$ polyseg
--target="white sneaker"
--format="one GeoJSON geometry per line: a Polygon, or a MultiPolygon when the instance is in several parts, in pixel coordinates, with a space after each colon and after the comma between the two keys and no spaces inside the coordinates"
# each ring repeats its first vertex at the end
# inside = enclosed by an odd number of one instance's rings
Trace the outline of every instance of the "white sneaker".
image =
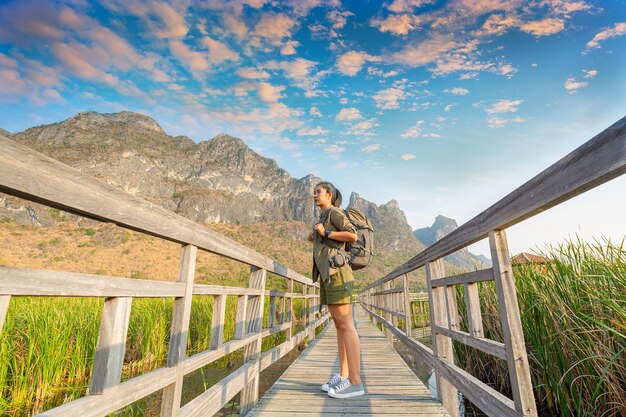
{"type": "Polygon", "coordinates": [[[339,373],[336,373],[332,374],[328,382],[322,385],[321,389],[326,392],[327,392],[336,385],[340,383],[343,379],[340,375],[339,373]]]}
{"type": "Polygon", "coordinates": [[[330,397],[337,398],[348,398],[363,395],[365,394],[364,389],[362,383],[355,385],[352,384],[349,379],[344,379],[340,383],[329,389],[328,394],[330,397]]]}

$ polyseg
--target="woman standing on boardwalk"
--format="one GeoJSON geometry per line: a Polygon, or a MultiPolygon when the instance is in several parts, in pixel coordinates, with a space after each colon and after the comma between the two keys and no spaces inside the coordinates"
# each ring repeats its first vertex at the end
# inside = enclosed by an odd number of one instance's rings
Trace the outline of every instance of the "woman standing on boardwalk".
{"type": "Polygon", "coordinates": [[[320,304],[327,305],[337,330],[338,352],[341,372],[332,375],[327,383],[322,386],[322,390],[327,391],[329,396],[337,398],[347,398],[365,394],[360,378],[360,343],[358,334],[354,326],[351,301],[354,277],[351,268],[348,264],[345,249],[345,242],[353,242],[357,240],[356,230],[339,207],[341,203],[341,194],[330,182],[320,182],[314,189],[314,202],[322,211],[318,222],[309,236],[309,241],[313,241],[313,282],[321,276],[320,289],[320,304]]]}

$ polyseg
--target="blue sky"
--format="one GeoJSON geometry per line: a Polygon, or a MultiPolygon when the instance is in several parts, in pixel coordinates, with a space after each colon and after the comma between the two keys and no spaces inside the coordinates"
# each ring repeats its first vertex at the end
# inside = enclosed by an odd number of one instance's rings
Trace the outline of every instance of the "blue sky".
{"type": "MultiPolygon", "coordinates": [[[[170,135],[184,134],[199,142],[224,132],[241,138],[254,150],[275,160],[295,178],[312,173],[334,182],[347,197],[352,190],[379,205],[396,198],[413,228],[429,226],[440,213],[463,223],[626,114],[626,1],[503,0],[275,1],[254,0],[161,2],[133,0],[82,1],[0,1],[0,127],[16,132],[32,126],[60,121],[86,110],[105,112],[128,110],[151,115],[170,135]]],[[[511,251],[515,252],[576,234],[622,238],[626,230],[626,181],[620,179],[510,230],[511,251]]],[[[484,243],[475,245],[476,252],[488,252],[484,243]]]]}

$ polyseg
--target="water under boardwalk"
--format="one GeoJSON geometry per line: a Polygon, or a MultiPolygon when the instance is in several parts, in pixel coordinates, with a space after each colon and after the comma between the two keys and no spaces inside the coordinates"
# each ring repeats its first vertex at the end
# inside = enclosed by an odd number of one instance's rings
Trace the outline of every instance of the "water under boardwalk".
{"type": "Polygon", "coordinates": [[[354,305],[358,332],[360,336],[362,353],[361,374],[366,393],[362,396],[344,399],[329,398],[320,388],[332,372],[338,372],[339,368],[336,343],[336,331],[331,322],[323,331],[265,394],[248,416],[253,417],[295,416],[300,417],[327,416],[422,416],[427,417],[450,416],[447,412],[387,342],[383,333],[368,319],[365,311],[359,305],[354,305]]]}

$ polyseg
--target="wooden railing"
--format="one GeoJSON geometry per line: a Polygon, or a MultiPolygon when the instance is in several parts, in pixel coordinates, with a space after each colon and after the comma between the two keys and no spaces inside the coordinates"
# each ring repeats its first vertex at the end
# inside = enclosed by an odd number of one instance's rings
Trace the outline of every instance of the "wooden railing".
{"type": "Polygon", "coordinates": [[[111,222],[119,226],[178,243],[181,247],[177,282],[150,281],[106,276],[6,267],[0,267],[0,331],[2,330],[11,296],[100,297],[105,299],[94,362],[88,395],[40,414],[44,416],[102,416],[120,409],[152,393],[163,390],[161,416],[212,416],[240,391],[241,415],[245,415],[258,401],[259,373],[299,344],[305,337],[314,338],[316,328],[328,320],[328,312],[318,313],[319,285],[307,278],[249,248],[158,206],[119,190],[0,135],[0,192],[100,221],[111,222]],[[132,300],[136,297],[170,297],[175,298],[167,362],[166,366],[121,383],[121,378],[132,300]],[[247,288],[194,284],[197,250],[203,250],[250,265],[249,284],[247,288]],[[200,395],[181,407],[181,395],[184,376],[240,348],[244,348],[244,364],[239,368],[200,395]],[[192,297],[214,296],[209,350],[187,357],[186,352],[192,297]],[[225,306],[227,295],[238,296],[234,339],[224,343],[225,306]],[[287,292],[266,290],[266,278],[268,271],[288,280],[287,292]],[[263,338],[281,331],[287,332],[285,342],[263,353],[261,349],[263,338]],[[294,335],[294,302],[295,298],[301,298],[303,330],[294,335]],[[263,328],[264,302],[268,295],[270,304],[267,328],[263,328]],[[294,293],[294,281],[302,285],[303,293],[294,293]]]}
{"type": "Polygon", "coordinates": [[[360,302],[370,314],[372,319],[384,325],[389,340],[395,336],[407,345],[437,373],[437,395],[452,416],[459,416],[458,391],[490,416],[537,416],[533,392],[505,229],[625,173],[626,169],[626,117],[611,126],[474,218],[391,272],[368,286],[359,295],[360,302]],[[453,341],[459,342],[505,360],[508,366],[513,399],[504,396],[453,363],[453,341]],[[425,266],[426,273],[432,330],[432,349],[411,338],[410,304],[407,274],[425,266]],[[454,276],[445,276],[443,257],[485,238],[489,238],[493,267],[454,276]],[[477,282],[495,281],[496,290],[504,343],[484,338],[480,301],[477,282]],[[466,308],[467,332],[460,331],[455,286],[463,285],[466,308]],[[405,319],[403,328],[398,327],[398,318],[405,319]]]}

